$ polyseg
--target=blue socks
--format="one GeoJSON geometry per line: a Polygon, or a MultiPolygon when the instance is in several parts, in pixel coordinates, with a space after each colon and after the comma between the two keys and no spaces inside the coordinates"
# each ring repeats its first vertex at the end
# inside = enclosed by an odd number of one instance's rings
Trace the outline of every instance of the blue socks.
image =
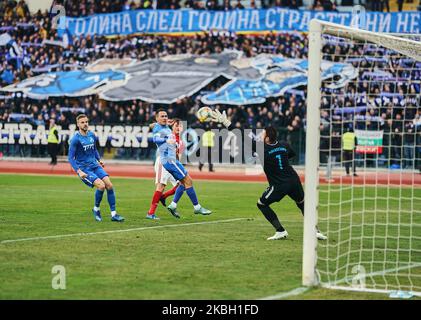
{"type": "Polygon", "coordinates": [[[198,205],[198,201],[196,193],[194,189],[194,187],[190,187],[192,188],[189,188],[185,190],[191,201],[194,206],[197,206],[198,205]]]}
{"type": "Polygon", "coordinates": [[[182,195],[185,190],[185,189],[184,185],[181,184],[177,187],[173,200],[174,203],[178,203],[178,202],[180,199],[182,195]]]}
{"type": "Polygon", "coordinates": [[[115,196],[114,189],[109,189],[111,190],[107,190],[107,197],[111,212],[115,212],[116,210],[116,200],[115,196]]]}
{"type": "MultiPolygon", "coordinates": [[[[109,190],[107,190],[107,197],[111,212],[111,213],[113,217],[116,213],[116,201],[115,194],[113,189],[109,190]]],[[[97,189],[95,193],[95,202],[94,211],[98,212],[100,209],[100,204],[102,200],[104,192],[104,190],[101,191],[97,189]]]]}
{"type": "Polygon", "coordinates": [[[104,192],[104,190],[101,191],[97,189],[95,193],[95,207],[98,208],[100,207],[100,204],[102,200],[104,192]]]}

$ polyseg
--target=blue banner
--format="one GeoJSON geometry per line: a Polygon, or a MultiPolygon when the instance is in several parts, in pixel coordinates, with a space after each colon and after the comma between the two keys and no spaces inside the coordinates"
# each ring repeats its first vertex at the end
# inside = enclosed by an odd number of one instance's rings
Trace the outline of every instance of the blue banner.
{"type": "MultiPolygon", "coordinates": [[[[99,14],[81,18],[75,18],[65,17],[65,24],[67,29],[72,36],[89,35],[103,35],[107,36],[120,35],[126,35],[138,33],[184,33],[217,30],[235,32],[293,31],[308,31],[309,21],[314,18],[344,25],[351,26],[352,14],[347,12],[303,11],[275,8],[263,10],[256,10],[252,9],[225,11],[189,10],[148,10],[126,11],[108,14],[99,14]]],[[[366,25],[359,27],[371,31],[397,33],[408,33],[417,34],[421,33],[421,12],[399,12],[390,13],[368,12],[364,20],[366,25]]]]}

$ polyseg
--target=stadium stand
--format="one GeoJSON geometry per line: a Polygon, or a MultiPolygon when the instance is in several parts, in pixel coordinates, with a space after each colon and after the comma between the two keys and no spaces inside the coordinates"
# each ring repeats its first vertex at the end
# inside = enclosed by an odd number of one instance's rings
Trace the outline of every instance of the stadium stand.
{"type": "MultiPolygon", "coordinates": [[[[100,58],[118,58],[129,57],[142,60],[183,53],[206,54],[221,52],[223,48],[243,51],[248,58],[261,53],[279,54],[292,58],[307,58],[307,38],[305,34],[295,33],[274,33],[263,35],[214,34],[210,33],[176,37],[151,35],[137,35],[111,38],[87,36],[73,39],[72,45],[61,47],[56,30],[51,28],[51,19],[48,12],[30,13],[25,1],[1,2],[0,10],[6,13],[0,19],[0,31],[8,33],[14,40],[13,44],[0,47],[0,88],[43,72],[78,69],[100,58]]],[[[47,124],[50,118],[56,118],[59,125],[67,129],[81,110],[91,118],[91,124],[147,124],[152,122],[154,110],[160,107],[168,108],[170,116],[187,120],[192,127],[200,126],[194,114],[197,109],[203,106],[199,94],[189,98],[185,98],[169,106],[153,104],[141,101],[111,102],[100,100],[93,96],[78,98],[51,98],[47,100],[34,100],[15,94],[11,96],[5,95],[0,96],[0,122],[25,122],[34,125],[47,124]]],[[[288,140],[300,155],[295,161],[300,163],[304,160],[305,108],[305,88],[304,91],[287,94],[278,98],[271,98],[261,105],[236,106],[218,105],[218,109],[225,110],[237,128],[261,128],[272,122],[280,129],[281,139],[288,140]]],[[[395,129],[398,115],[390,112],[391,103],[399,103],[407,121],[400,130],[404,132],[412,125],[421,130],[421,110],[415,99],[420,92],[421,71],[414,69],[411,78],[418,81],[410,85],[397,82],[396,87],[378,88],[372,86],[369,90],[382,90],[387,93],[398,92],[414,94],[412,98],[396,96],[393,101],[387,99],[380,101],[378,107],[362,111],[361,115],[368,115],[382,118],[381,125],[385,131],[395,129]],[[405,108],[410,103],[411,108],[405,108]]],[[[310,5],[315,10],[335,10],[337,1],[265,1],[225,1],[220,6],[218,1],[173,1],[157,1],[157,8],[195,8],[225,10],[234,8],[282,6],[292,8],[310,5]]],[[[148,9],[154,4],[150,1],[75,1],[65,2],[67,15],[82,16],[94,13],[114,12],[123,10],[148,9]]],[[[366,87],[355,87],[355,92],[344,99],[338,99],[325,102],[326,120],[333,109],[360,104],[359,94],[368,91],[366,87]]],[[[46,156],[46,150],[42,147],[0,145],[2,154],[14,156],[46,156]]],[[[125,150],[116,153],[116,157],[143,159],[151,158],[154,153],[149,150],[125,150]]],[[[212,83],[202,91],[214,90],[222,85],[225,80],[221,79],[212,83]]],[[[397,67],[393,76],[399,79],[407,76],[397,67]]],[[[345,5],[353,5],[354,1],[341,1],[345,5]]],[[[62,154],[66,154],[66,146],[63,146],[62,154]]],[[[380,62],[372,61],[373,68],[380,62]]],[[[359,79],[363,80],[364,74],[359,74],[359,79]]]]}

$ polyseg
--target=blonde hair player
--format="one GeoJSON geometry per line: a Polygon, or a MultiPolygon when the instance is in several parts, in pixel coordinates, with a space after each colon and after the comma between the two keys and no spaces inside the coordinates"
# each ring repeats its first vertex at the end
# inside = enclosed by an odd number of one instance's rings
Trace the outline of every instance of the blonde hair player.
{"type": "Polygon", "coordinates": [[[102,221],[100,210],[100,204],[102,200],[105,189],[107,190],[107,197],[111,212],[111,221],[120,222],[124,221],[124,217],[120,216],[116,211],[116,199],[114,189],[108,174],[103,170],[104,163],[101,159],[98,151],[96,145],[98,139],[93,132],[89,130],[89,121],[87,116],[81,113],[76,119],[78,130],[70,141],[68,159],[72,167],[82,181],[91,188],[96,187],[94,207],[92,210],[96,221],[102,221]]]}

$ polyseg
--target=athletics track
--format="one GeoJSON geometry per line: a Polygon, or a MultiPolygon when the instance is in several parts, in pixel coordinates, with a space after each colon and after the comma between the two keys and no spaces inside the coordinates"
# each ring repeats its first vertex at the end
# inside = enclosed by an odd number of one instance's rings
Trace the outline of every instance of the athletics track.
{"type": "MultiPolygon", "coordinates": [[[[398,170],[392,170],[388,171],[373,171],[359,172],[357,177],[349,177],[345,176],[343,171],[334,171],[332,184],[345,184],[370,185],[376,184],[385,185],[413,185],[421,187],[421,174],[398,170]]],[[[54,175],[76,175],[67,162],[59,162],[56,166],[52,166],[44,161],[12,161],[4,159],[0,161],[0,173],[27,174],[54,175]]],[[[199,171],[196,166],[185,166],[194,180],[238,181],[239,182],[266,182],[265,174],[246,174],[246,169],[237,167],[230,168],[226,166],[224,167],[216,167],[215,172],[208,172],[206,165],[203,171],[199,171]]],[[[146,178],[154,179],[155,175],[152,164],[139,163],[139,165],[133,164],[119,164],[111,163],[105,165],[105,170],[113,177],[146,178]]],[[[326,183],[323,172],[321,172],[320,183],[326,183]]],[[[302,170],[298,171],[303,182],[304,176],[302,170]]]]}

